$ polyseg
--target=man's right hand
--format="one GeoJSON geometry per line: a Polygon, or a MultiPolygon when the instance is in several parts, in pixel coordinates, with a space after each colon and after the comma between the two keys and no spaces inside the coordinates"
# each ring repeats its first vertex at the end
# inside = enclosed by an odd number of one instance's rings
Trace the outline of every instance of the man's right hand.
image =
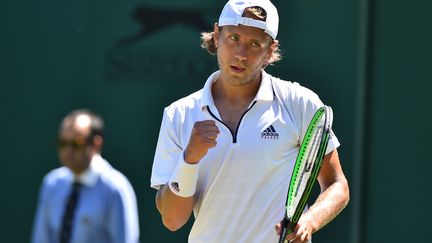
{"type": "Polygon", "coordinates": [[[217,143],[216,140],[217,137],[220,132],[214,120],[206,120],[202,121],[199,121],[194,124],[190,138],[186,149],[184,153],[184,158],[186,163],[194,164],[198,163],[207,153],[209,149],[215,147],[217,143]]]}

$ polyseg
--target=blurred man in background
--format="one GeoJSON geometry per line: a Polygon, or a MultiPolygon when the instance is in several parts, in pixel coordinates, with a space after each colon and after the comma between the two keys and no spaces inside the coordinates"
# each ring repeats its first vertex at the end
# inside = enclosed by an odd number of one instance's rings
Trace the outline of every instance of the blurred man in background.
{"type": "Polygon", "coordinates": [[[63,166],[50,172],[44,177],[40,192],[34,224],[31,242],[36,243],[137,243],[139,239],[139,228],[137,206],[135,193],[128,179],[121,173],[112,167],[106,160],[101,157],[101,151],[104,139],[103,135],[104,123],[101,117],[88,110],[81,109],[70,112],[61,123],[58,136],[58,155],[63,166]]]}

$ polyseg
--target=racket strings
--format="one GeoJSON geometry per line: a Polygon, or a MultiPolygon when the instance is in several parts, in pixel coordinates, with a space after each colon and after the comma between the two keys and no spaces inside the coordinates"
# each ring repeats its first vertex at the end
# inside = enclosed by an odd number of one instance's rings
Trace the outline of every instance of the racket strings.
{"type": "Polygon", "coordinates": [[[305,207],[314,183],[315,182],[321,167],[322,163],[327,147],[330,136],[330,132],[333,120],[333,113],[330,106],[325,106],[325,116],[322,117],[321,135],[321,139],[319,140],[317,156],[314,159],[314,163],[312,171],[310,175],[309,174],[309,179],[305,180],[306,184],[302,195],[299,200],[300,201],[297,206],[297,208],[302,210],[296,210],[292,218],[296,223],[301,215],[302,211],[305,207]]]}
{"type": "Polygon", "coordinates": [[[311,170],[315,162],[315,159],[318,153],[320,143],[320,139],[322,135],[323,131],[322,126],[317,128],[316,132],[313,134],[312,139],[312,143],[311,141],[309,148],[306,150],[308,151],[306,161],[299,179],[300,184],[299,182],[295,195],[296,198],[299,190],[302,186],[302,190],[304,188],[305,184],[304,182],[309,178],[311,170]]]}
{"type": "Polygon", "coordinates": [[[320,146],[321,140],[324,130],[324,114],[318,119],[314,121],[311,132],[309,133],[310,141],[305,141],[307,144],[306,149],[303,150],[303,162],[301,163],[300,170],[301,171],[300,175],[295,177],[296,182],[294,188],[295,188],[294,199],[291,205],[288,215],[292,218],[294,216],[296,209],[302,199],[301,195],[305,190],[308,181],[311,176],[312,171],[311,171],[316,161],[316,157],[317,157],[320,146]]]}

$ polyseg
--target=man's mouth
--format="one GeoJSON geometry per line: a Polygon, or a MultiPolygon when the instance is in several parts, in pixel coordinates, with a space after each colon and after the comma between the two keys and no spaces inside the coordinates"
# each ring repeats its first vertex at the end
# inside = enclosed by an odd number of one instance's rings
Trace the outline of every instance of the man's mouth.
{"type": "Polygon", "coordinates": [[[230,65],[230,67],[233,72],[240,73],[246,70],[246,68],[239,66],[230,65]]]}

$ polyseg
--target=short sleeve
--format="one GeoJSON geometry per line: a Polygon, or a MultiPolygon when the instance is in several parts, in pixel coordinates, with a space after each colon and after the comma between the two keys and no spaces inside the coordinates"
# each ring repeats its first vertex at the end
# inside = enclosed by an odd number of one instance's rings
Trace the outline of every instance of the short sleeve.
{"type": "Polygon", "coordinates": [[[176,122],[175,119],[175,110],[170,107],[166,107],[164,111],[161,125],[157,144],[153,164],[151,178],[151,187],[158,190],[161,185],[167,184],[178,162],[179,158],[181,158],[183,149],[181,146],[179,133],[175,126],[175,125],[182,121],[176,122]]]}
{"type": "MultiPolygon", "coordinates": [[[[315,114],[324,104],[316,93],[306,88],[297,84],[292,86],[293,87],[292,92],[290,92],[291,105],[291,109],[295,115],[294,115],[297,126],[300,130],[299,144],[301,144],[305,135],[310,122],[315,114]]],[[[327,154],[335,149],[340,146],[340,142],[331,130],[330,139],[327,147],[326,154],[327,154]]]]}

